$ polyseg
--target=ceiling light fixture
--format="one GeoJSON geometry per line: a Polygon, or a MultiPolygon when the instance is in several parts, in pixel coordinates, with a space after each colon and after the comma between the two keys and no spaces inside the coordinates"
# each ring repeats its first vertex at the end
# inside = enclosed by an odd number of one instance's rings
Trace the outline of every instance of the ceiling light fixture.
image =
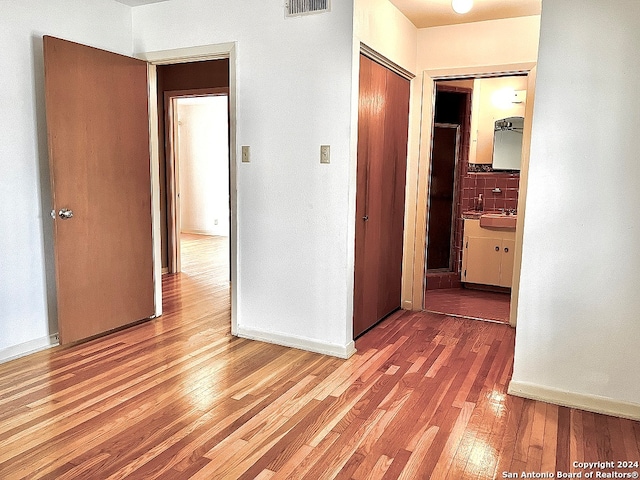
{"type": "Polygon", "coordinates": [[[452,0],[451,4],[454,11],[459,14],[464,14],[468,13],[471,9],[473,5],[473,0],[452,0]]]}

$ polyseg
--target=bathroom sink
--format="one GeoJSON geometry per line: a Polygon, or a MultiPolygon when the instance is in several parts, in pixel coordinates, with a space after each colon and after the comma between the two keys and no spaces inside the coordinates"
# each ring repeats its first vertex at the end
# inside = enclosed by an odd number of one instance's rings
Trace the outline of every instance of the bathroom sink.
{"type": "Polygon", "coordinates": [[[509,215],[502,213],[485,213],[480,216],[480,226],[483,227],[511,229],[515,229],[516,227],[517,215],[509,215]]]}

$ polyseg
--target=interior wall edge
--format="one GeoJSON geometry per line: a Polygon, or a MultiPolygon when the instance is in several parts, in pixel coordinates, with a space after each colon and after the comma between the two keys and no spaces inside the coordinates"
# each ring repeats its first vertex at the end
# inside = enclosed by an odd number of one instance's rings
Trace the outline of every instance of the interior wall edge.
{"type": "Polygon", "coordinates": [[[148,104],[149,126],[149,142],[150,158],[151,180],[152,231],[153,253],[154,299],[154,313],[157,318],[163,314],[162,305],[162,272],[161,220],[160,222],[161,210],[160,189],[155,187],[160,185],[159,139],[157,135],[159,125],[157,97],[158,93],[157,88],[157,70],[155,65],[148,64],[148,104]]]}
{"type": "Polygon", "coordinates": [[[356,353],[355,342],[352,340],[343,346],[297,336],[268,332],[263,330],[238,326],[235,335],[239,337],[298,349],[320,354],[332,356],[344,359],[347,359],[356,353]]]}
{"type": "Polygon", "coordinates": [[[532,383],[515,380],[511,380],[508,389],[508,394],[524,398],[555,404],[561,406],[580,409],[596,413],[614,416],[634,420],[640,420],[640,404],[622,401],[611,398],[589,394],[585,394],[563,390],[532,383]]]}
{"type": "Polygon", "coordinates": [[[414,160],[417,164],[415,170],[415,177],[410,181],[416,185],[415,204],[411,205],[413,209],[412,215],[415,223],[413,245],[413,264],[411,281],[412,289],[412,302],[414,310],[424,310],[424,294],[426,283],[425,277],[426,269],[426,253],[428,198],[429,170],[435,103],[435,81],[426,71],[422,71],[422,86],[420,99],[416,99],[420,107],[420,129],[419,133],[417,155],[414,160]]]}
{"type": "Polygon", "coordinates": [[[406,186],[405,193],[405,211],[404,215],[405,227],[405,236],[403,246],[402,289],[402,308],[406,310],[422,310],[422,305],[416,303],[414,296],[417,288],[414,281],[416,261],[415,257],[416,253],[416,228],[419,228],[417,214],[417,203],[420,199],[420,186],[419,182],[421,146],[421,131],[423,127],[422,106],[424,74],[420,71],[417,77],[412,80],[411,85],[409,131],[407,155],[407,164],[405,182],[406,186]]]}

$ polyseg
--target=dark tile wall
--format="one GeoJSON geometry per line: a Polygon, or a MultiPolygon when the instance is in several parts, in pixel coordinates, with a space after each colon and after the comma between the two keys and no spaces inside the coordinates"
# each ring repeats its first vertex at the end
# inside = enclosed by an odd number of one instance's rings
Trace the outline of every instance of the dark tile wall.
{"type": "Polygon", "coordinates": [[[481,193],[483,196],[483,211],[491,211],[505,209],[513,210],[517,208],[518,193],[519,187],[519,173],[497,172],[492,172],[488,173],[468,173],[462,177],[462,193],[461,208],[462,212],[476,210],[478,205],[478,198],[481,193]],[[494,188],[500,188],[500,193],[493,193],[494,188]]]}

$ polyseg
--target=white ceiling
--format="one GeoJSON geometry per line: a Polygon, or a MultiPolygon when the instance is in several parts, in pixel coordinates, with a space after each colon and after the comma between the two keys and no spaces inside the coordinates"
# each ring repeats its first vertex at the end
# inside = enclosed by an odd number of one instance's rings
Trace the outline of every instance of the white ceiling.
{"type": "Polygon", "coordinates": [[[451,0],[390,0],[416,27],[421,28],[507,18],[541,14],[541,0],[474,0],[473,8],[469,13],[462,15],[455,13],[451,7],[451,0]]]}
{"type": "MultiPolygon", "coordinates": [[[[455,13],[451,7],[451,0],[390,0],[401,12],[419,28],[465,23],[496,19],[507,18],[541,14],[541,0],[474,0],[474,6],[469,13],[462,15],[455,13]]],[[[115,0],[131,7],[162,2],[170,0],[115,0]]]]}

